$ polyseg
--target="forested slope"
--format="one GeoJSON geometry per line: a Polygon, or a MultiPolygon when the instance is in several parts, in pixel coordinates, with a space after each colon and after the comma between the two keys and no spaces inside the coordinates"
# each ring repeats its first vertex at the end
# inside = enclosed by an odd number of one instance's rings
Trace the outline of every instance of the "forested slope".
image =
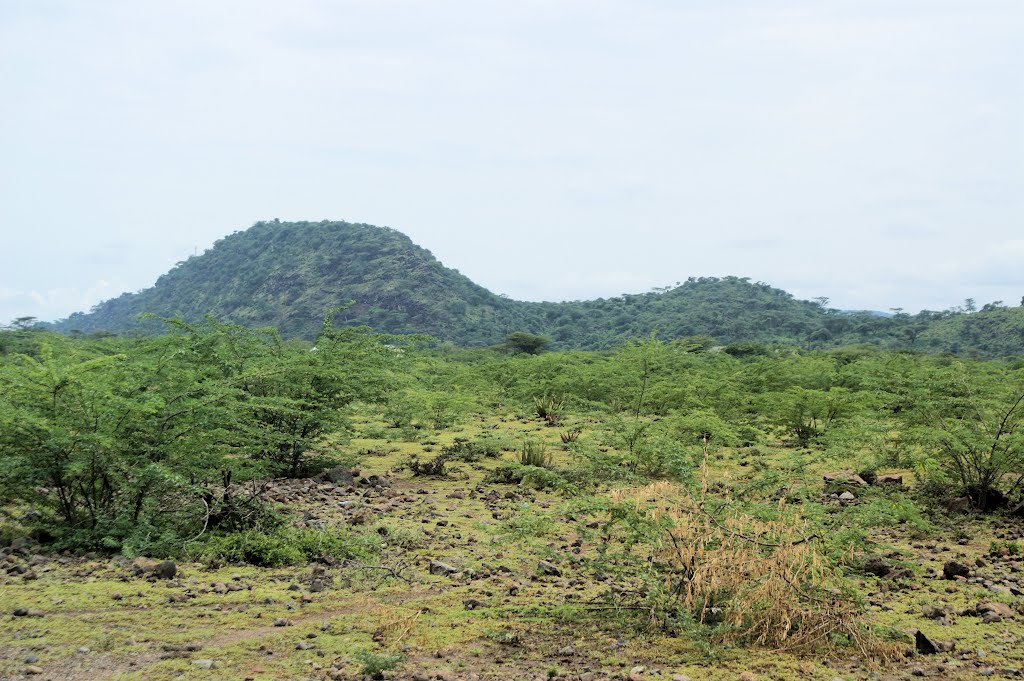
{"type": "Polygon", "coordinates": [[[511,332],[522,331],[549,337],[555,349],[603,349],[655,333],[664,338],[707,336],[719,343],[783,343],[814,347],[869,343],[892,347],[998,356],[1024,354],[1024,308],[987,307],[980,312],[946,311],[888,317],[832,310],[817,302],[797,300],[787,292],[742,277],[692,278],[674,289],[588,301],[545,303],[517,301],[498,296],[442,264],[431,253],[394,229],[341,222],[273,222],[263,222],[219,240],[205,253],[182,262],[157,280],[153,287],[101,303],[89,313],[77,313],[55,325],[61,332],[126,332],[162,329],[157,323],[137,319],[142,312],[195,320],[207,315],[252,326],[274,326],[287,336],[314,337],[327,311],[353,303],[335,319],[340,325],[368,325],[383,333],[422,333],[463,346],[494,345],[511,332]]]}

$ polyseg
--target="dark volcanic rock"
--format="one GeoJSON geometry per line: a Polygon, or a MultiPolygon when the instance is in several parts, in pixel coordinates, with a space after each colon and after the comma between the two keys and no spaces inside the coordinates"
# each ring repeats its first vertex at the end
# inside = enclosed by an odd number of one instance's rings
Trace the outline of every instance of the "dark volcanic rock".
{"type": "Polygon", "coordinates": [[[870,558],[864,563],[863,570],[865,573],[874,575],[880,577],[884,577],[892,571],[892,568],[888,561],[881,557],[875,556],[870,558]]]}
{"type": "Polygon", "coordinates": [[[956,561],[947,561],[943,567],[943,575],[944,579],[951,580],[961,576],[967,578],[970,574],[970,569],[968,566],[956,561]]]}
{"type": "Polygon", "coordinates": [[[915,647],[918,653],[928,655],[938,654],[940,648],[924,634],[919,629],[915,634],[915,647]]]}
{"type": "Polygon", "coordinates": [[[177,573],[177,567],[175,561],[168,560],[159,563],[154,567],[153,572],[155,575],[163,579],[172,579],[177,573]]]}

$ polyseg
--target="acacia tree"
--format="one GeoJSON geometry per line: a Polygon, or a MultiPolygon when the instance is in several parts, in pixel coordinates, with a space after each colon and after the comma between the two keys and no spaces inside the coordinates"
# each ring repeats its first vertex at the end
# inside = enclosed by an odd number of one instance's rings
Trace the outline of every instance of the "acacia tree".
{"type": "Polygon", "coordinates": [[[172,332],[160,337],[97,342],[46,335],[35,356],[23,354],[6,357],[0,367],[0,491],[2,498],[23,501],[44,512],[44,525],[77,536],[76,543],[116,547],[140,532],[183,536],[210,498],[207,485],[254,466],[269,473],[300,474],[310,451],[324,434],[341,427],[342,408],[356,400],[377,401],[390,390],[393,366],[402,352],[365,329],[324,330],[315,349],[304,343],[282,343],[275,333],[209,321],[195,326],[171,320],[172,332]]]}
{"type": "Polygon", "coordinates": [[[912,421],[911,437],[917,445],[936,455],[943,471],[957,481],[980,509],[991,510],[1005,504],[1008,497],[1020,492],[1024,483],[1024,390],[1019,385],[1011,388],[1002,372],[975,367],[973,372],[964,363],[958,362],[945,371],[936,373],[919,388],[919,404],[908,418],[912,421]]]}
{"type": "Polygon", "coordinates": [[[503,343],[498,348],[510,354],[524,354],[535,355],[543,353],[546,349],[550,342],[546,337],[525,332],[514,332],[507,335],[503,343]]]}
{"type": "Polygon", "coordinates": [[[402,349],[384,341],[397,339],[374,334],[366,327],[333,328],[328,318],[314,346],[301,342],[283,342],[274,329],[253,329],[208,319],[202,325],[174,324],[185,331],[208,365],[217,367],[219,380],[239,392],[234,429],[239,436],[238,448],[253,459],[267,463],[271,473],[297,476],[303,472],[311,449],[323,435],[344,428],[342,409],[356,401],[382,402],[395,385],[395,368],[403,353],[402,349]]]}
{"type": "Polygon", "coordinates": [[[117,353],[51,335],[40,347],[39,357],[18,354],[0,370],[0,483],[7,498],[23,500],[44,511],[63,528],[101,543],[114,544],[143,527],[167,525],[173,520],[159,509],[178,506],[169,499],[180,499],[222,465],[229,448],[232,408],[238,396],[227,384],[204,380],[203,369],[187,361],[183,339],[170,336],[124,344],[117,353]]]}

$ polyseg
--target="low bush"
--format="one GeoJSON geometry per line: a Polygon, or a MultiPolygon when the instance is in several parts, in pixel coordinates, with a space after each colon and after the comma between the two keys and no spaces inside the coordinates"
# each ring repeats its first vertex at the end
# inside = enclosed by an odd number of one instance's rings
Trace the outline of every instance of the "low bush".
{"type": "Polygon", "coordinates": [[[353,658],[362,665],[362,674],[373,679],[385,679],[384,672],[390,671],[396,668],[405,659],[400,655],[379,654],[365,649],[358,649],[353,654],[353,658]]]}
{"type": "Polygon", "coordinates": [[[288,529],[275,531],[250,530],[223,535],[215,535],[206,539],[196,554],[199,560],[209,565],[218,565],[243,563],[261,567],[276,567],[305,563],[324,557],[340,560],[364,558],[376,552],[379,540],[360,535],[355,535],[336,529],[325,531],[305,529],[288,529]]]}
{"type": "Polygon", "coordinates": [[[524,466],[532,466],[540,468],[550,467],[552,461],[552,457],[547,451],[547,446],[543,443],[530,440],[525,440],[520,451],[520,463],[524,466]]]}
{"type": "Polygon", "coordinates": [[[612,494],[615,502],[646,512],[650,520],[662,528],[663,540],[652,557],[660,578],[647,593],[652,622],[660,625],[684,612],[692,624],[708,628],[713,639],[723,643],[748,643],[783,650],[821,651],[849,644],[869,656],[895,655],[895,647],[882,643],[863,623],[863,607],[844,584],[837,566],[819,549],[815,528],[783,504],[779,504],[775,519],[764,520],[746,513],[742,506],[730,502],[711,512],[706,488],[697,500],[669,483],[658,483],[612,494]]]}

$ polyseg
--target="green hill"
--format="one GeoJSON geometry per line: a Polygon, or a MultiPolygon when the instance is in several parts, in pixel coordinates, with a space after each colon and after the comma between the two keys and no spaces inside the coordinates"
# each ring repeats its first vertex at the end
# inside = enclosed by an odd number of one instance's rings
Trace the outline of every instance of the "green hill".
{"type": "Polygon", "coordinates": [[[159,328],[157,323],[136,318],[144,312],[195,320],[207,315],[252,326],[274,326],[287,336],[314,337],[326,312],[351,300],[354,304],[336,319],[337,324],[368,325],[384,333],[422,333],[463,346],[497,345],[509,333],[521,331],[549,336],[553,348],[601,349],[656,332],[663,339],[707,335],[722,343],[751,342],[825,346],[868,342],[888,346],[954,351],[972,350],[983,355],[1024,354],[1024,310],[1003,308],[973,314],[927,313],[890,317],[830,310],[763,283],[737,277],[690,279],[674,289],[588,301],[541,303],[517,301],[498,296],[437,261],[431,253],[394,229],[341,222],[262,222],[217,241],[209,251],[179,263],[150,288],[100,303],[89,313],[77,313],[54,325],[63,332],[132,332],[159,328]]]}

